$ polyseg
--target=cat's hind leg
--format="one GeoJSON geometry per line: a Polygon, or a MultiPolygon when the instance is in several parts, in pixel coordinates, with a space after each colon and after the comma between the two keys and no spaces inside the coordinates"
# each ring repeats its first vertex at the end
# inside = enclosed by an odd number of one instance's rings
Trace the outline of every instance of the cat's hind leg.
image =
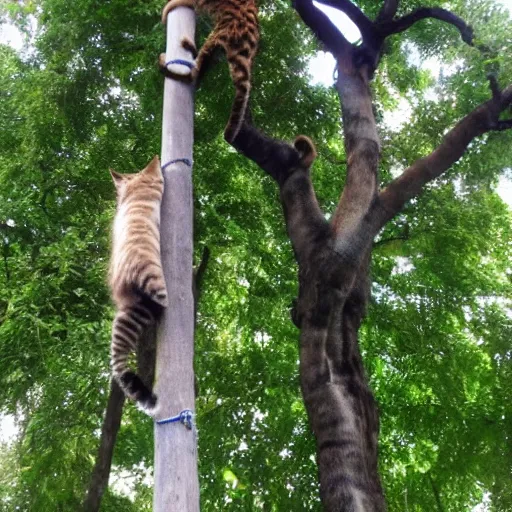
{"type": "Polygon", "coordinates": [[[143,382],[139,376],[128,367],[128,359],[131,353],[134,353],[143,331],[154,321],[154,316],[150,309],[146,307],[141,303],[137,303],[132,306],[125,307],[117,312],[112,327],[111,358],[111,364],[113,375],[120,385],[127,396],[139,403],[143,409],[152,409],[156,404],[156,397],[148,387],[143,382]]]}
{"type": "Polygon", "coordinates": [[[137,281],[137,287],[142,295],[150,299],[159,306],[164,308],[168,306],[168,300],[165,279],[164,281],[163,272],[161,266],[154,263],[152,263],[139,274],[137,281]]]}

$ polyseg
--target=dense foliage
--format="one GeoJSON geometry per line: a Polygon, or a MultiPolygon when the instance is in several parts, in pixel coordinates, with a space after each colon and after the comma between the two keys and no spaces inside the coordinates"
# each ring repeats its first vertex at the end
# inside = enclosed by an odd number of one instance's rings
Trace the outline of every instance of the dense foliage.
{"type": "MultiPolygon", "coordinates": [[[[160,2],[41,0],[37,2],[3,2],[2,14],[34,39],[25,53],[0,45],[0,390],[0,412],[18,417],[18,440],[0,447],[0,510],[74,511],[80,508],[95,456],[108,385],[108,346],[112,310],[105,282],[114,195],[108,167],[127,173],[141,168],[159,151],[162,85],[155,61],[164,44],[164,31],[159,22],[160,2]]],[[[508,396],[512,381],[511,212],[493,190],[512,159],[512,133],[492,133],[472,144],[466,156],[386,228],[375,245],[372,269],[373,299],[361,337],[366,366],[381,409],[381,471],[390,510],[468,510],[485,499],[492,511],[512,510],[512,404],[508,396]]],[[[221,140],[233,93],[225,64],[213,69],[196,95],[196,135],[194,176],[197,255],[204,244],[212,250],[197,319],[196,366],[200,395],[197,402],[202,503],[203,510],[319,510],[313,445],[298,388],[298,332],[289,320],[288,307],[296,292],[296,270],[273,183],[221,140]]],[[[405,35],[393,37],[373,84],[383,146],[382,183],[436,146],[445,130],[490,95],[485,74],[494,68],[504,85],[512,80],[510,18],[507,12],[486,0],[456,0],[449,5],[472,25],[486,52],[464,46],[454,28],[431,21],[418,24],[405,35]],[[437,77],[417,65],[410,53],[436,58],[448,67],[437,77]],[[404,99],[410,104],[410,118],[393,130],[384,122],[404,99]]],[[[318,144],[320,157],[314,167],[314,182],[324,211],[333,211],[343,183],[343,145],[339,137],[339,104],[333,90],[311,83],[306,67],[317,46],[286,0],[264,1],[261,8],[262,42],[256,65],[253,101],[255,123],[273,136],[289,139],[304,132],[318,144]]],[[[104,511],[151,510],[152,422],[130,405],[126,407],[114,457],[113,482],[101,506],[104,511]]],[[[197,22],[200,38],[208,32],[210,21],[202,18],[197,22]]],[[[360,2],[369,15],[377,11],[378,2],[360,2]]],[[[420,4],[409,0],[400,8],[405,12],[420,4]]]]}

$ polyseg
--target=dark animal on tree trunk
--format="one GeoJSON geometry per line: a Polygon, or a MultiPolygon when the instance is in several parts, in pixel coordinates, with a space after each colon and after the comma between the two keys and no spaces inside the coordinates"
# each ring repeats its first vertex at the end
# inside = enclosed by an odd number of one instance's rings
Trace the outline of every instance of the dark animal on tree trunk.
{"type": "Polygon", "coordinates": [[[113,244],[110,271],[110,283],[112,294],[117,310],[112,329],[111,360],[113,375],[127,396],[136,401],[143,409],[150,410],[156,406],[156,397],[144,383],[137,374],[128,368],[128,356],[135,351],[143,333],[156,321],[168,303],[166,287],[160,258],[160,208],[164,187],[163,177],[158,157],[155,157],[144,170],[136,174],[124,175],[111,171],[117,191],[117,211],[114,223],[113,244]]]}
{"type": "MultiPolygon", "coordinates": [[[[252,64],[258,48],[259,36],[258,10],[254,0],[170,0],[164,8],[162,16],[164,24],[168,13],[177,7],[183,6],[193,8],[207,12],[212,16],[215,22],[215,26],[200,50],[196,60],[195,68],[191,71],[190,79],[199,82],[204,74],[215,50],[222,47],[225,51],[233,83],[235,87],[235,96],[232,106],[230,117],[224,131],[224,138],[231,143],[236,137],[245,118],[251,87],[251,76],[252,64]]],[[[173,79],[177,77],[166,72],[165,56],[160,55],[160,68],[173,79]]],[[[187,40],[182,40],[182,47],[194,53],[193,43],[187,40]]]]}

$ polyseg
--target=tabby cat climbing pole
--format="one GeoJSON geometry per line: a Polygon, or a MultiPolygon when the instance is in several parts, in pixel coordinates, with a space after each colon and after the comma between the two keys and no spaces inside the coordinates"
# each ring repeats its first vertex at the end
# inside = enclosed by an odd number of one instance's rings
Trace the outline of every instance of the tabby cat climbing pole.
{"type": "MultiPolygon", "coordinates": [[[[192,194],[193,102],[193,89],[190,84],[182,81],[166,78],[164,90],[161,164],[163,169],[165,187],[161,213],[161,241],[162,261],[168,292],[169,305],[164,312],[158,336],[155,386],[154,391],[158,398],[155,428],[154,503],[153,511],[158,512],[199,512],[199,490],[197,468],[197,447],[195,427],[189,423],[186,413],[179,421],[180,412],[194,409],[193,349],[194,345],[194,304],[192,292],[193,211],[192,194]],[[159,421],[178,417],[178,421],[159,423],[159,421]]],[[[183,37],[194,40],[195,22],[195,11],[186,7],[179,7],[170,12],[167,18],[167,35],[166,58],[172,70],[179,74],[189,73],[193,57],[181,44],[183,37]]]]}

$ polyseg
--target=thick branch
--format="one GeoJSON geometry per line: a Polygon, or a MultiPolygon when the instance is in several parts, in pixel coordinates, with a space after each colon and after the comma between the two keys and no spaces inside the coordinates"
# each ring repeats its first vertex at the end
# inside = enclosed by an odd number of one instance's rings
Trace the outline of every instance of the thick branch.
{"type": "Polygon", "coordinates": [[[347,157],[347,176],[342,195],[331,222],[336,239],[335,247],[345,264],[349,262],[359,266],[357,259],[361,253],[372,242],[373,232],[367,228],[368,214],[377,195],[377,176],[380,148],[379,139],[372,107],[372,99],[368,84],[368,78],[362,73],[355,74],[347,73],[340,67],[337,85],[342,109],[345,150],[347,157]]]}
{"type": "Polygon", "coordinates": [[[356,68],[368,67],[368,76],[372,76],[378,64],[384,39],[373,22],[355,5],[348,0],[317,0],[320,2],[338,9],[345,13],[356,25],[361,33],[364,45],[356,46],[349,43],[332,23],[329,18],[314,6],[311,0],[295,0],[293,5],[303,20],[337,60],[338,68],[353,74],[356,68]]]}
{"type": "MultiPolygon", "coordinates": [[[[357,334],[364,311],[368,293],[368,266],[369,246],[347,259],[335,249],[333,228],[325,219],[320,210],[309,175],[309,168],[316,154],[313,143],[302,135],[294,141],[294,147],[267,137],[246,122],[233,143],[236,148],[259,165],[278,182],[287,230],[299,265],[299,297],[294,308],[294,322],[301,329],[300,348],[300,367],[301,387],[311,427],[316,437],[321,499],[325,512],[348,512],[358,505],[361,510],[379,512],[386,510],[377,470],[377,451],[378,417],[376,406],[365,376],[358,345],[357,334]]],[[[351,159],[361,156],[363,168],[378,152],[371,122],[356,117],[347,121],[356,131],[348,133],[364,136],[361,144],[355,139],[347,142],[348,166],[361,172],[363,183],[370,173],[370,197],[374,192],[373,164],[369,170],[355,166],[351,159]]],[[[359,190],[355,173],[352,186],[348,186],[366,210],[367,195],[359,190]]],[[[360,103],[361,98],[356,98],[352,106],[360,103]]],[[[349,80],[347,92],[354,83],[349,80]]],[[[362,103],[366,105],[366,95],[362,103]]]]}
{"type": "Polygon", "coordinates": [[[469,45],[473,44],[473,29],[465,23],[460,17],[444,9],[436,7],[423,7],[399,19],[378,24],[378,28],[383,37],[402,32],[406,30],[418,21],[428,18],[434,18],[447,23],[451,24],[457,28],[461,34],[462,39],[469,45]]]}
{"type": "Polygon", "coordinates": [[[319,239],[331,237],[331,229],[320,209],[309,174],[309,169],[316,156],[316,151],[312,143],[307,137],[301,136],[297,137],[293,146],[284,142],[273,139],[265,135],[249,123],[245,121],[237,137],[232,144],[236,149],[256,163],[278,183],[284,212],[287,231],[293,246],[296,258],[299,263],[308,259],[310,255],[310,251],[315,249],[319,239]]]}
{"type": "Polygon", "coordinates": [[[386,0],[375,22],[371,21],[358,7],[349,0],[316,0],[321,3],[338,9],[343,12],[354,22],[361,32],[363,42],[363,46],[357,47],[349,43],[331,22],[329,18],[314,6],[311,0],[294,0],[293,5],[303,20],[337,60],[338,68],[352,74],[356,68],[361,70],[367,67],[368,77],[372,76],[379,62],[383,44],[387,36],[404,31],[418,21],[428,18],[434,18],[453,25],[458,29],[463,40],[469,44],[473,45],[473,30],[461,18],[447,10],[435,7],[423,7],[397,20],[393,20],[398,6],[398,0],[386,0]]]}
{"type": "Polygon", "coordinates": [[[326,15],[314,6],[311,0],[294,0],[293,5],[306,25],[312,30],[315,35],[335,57],[343,53],[347,53],[351,51],[352,46],[339,31],[326,15]]]}
{"type": "Polygon", "coordinates": [[[369,288],[368,270],[369,254],[368,250],[362,257],[360,268],[352,274],[353,284],[348,293],[341,293],[333,288],[326,282],[316,280],[315,267],[304,271],[308,278],[303,280],[300,289],[305,311],[314,311],[314,315],[303,315],[300,344],[300,367],[301,387],[310,424],[316,438],[321,501],[326,512],[347,512],[357,510],[380,512],[386,510],[377,467],[377,442],[379,426],[377,406],[368,385],[358,344],[358,330],[365,311],[369,288]]]}
{"type": "Polygon", "coordinates": [[[337,9],[345,13],[358,28],[363,36],[363,40],[366,41],[368,37],[371,37],[374,32],[374,24],[358,7],[349,0],[317,0],[317,2],[324,4],[337,9]]]}
{"type": "Polygon", "coordinates": [[[381,9],[376,19],[376,22],[379,23],[387,21],[391,21],[394,17],[398,8],[398,0],[385,0],[384,4],[381,9]]]}
{"type": "Polygon", "coordinates": [[[257,164],[257,165],[279,183],[284,182],[289,174],[289,169],[299,164],[300,156],[297,150],[289,144],[284,142],[273,139],[264,134],[248,122],[244,122],[237,137],[232,143],[233,147],[257,164]]]}
{"type": "Polygon", "coordinates": [[[430,472],[428,472],[427,475],[435,498],[438,511],[439,512],[444,512],[444,508],[441,501],[439,492],[430,472]]]}
{"type": "Polygon", "coordinates": [[[380,193],[378,201],[375,206],[376,233],[388,221],[400,211],[406,202],[419,194],[427,183],[438,177],[462,157],[471,141],[482,134],[494,130],[500,130],[502,123],[510,125],[510,121],[499,121],[499,114],[508,107],[512,101],[512,85],[504,90],[500,95],[482,104],[464,118],[451,130],[447,133],[442,142],[431,154],[417,161],[400,176],[394,180],[380,193]]]}

